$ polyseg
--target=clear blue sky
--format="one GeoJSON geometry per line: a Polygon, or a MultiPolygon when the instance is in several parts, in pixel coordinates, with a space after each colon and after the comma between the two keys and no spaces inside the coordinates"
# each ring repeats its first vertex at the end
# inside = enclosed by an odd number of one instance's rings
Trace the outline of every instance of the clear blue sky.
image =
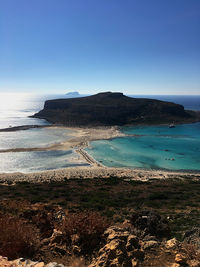
{"type": "Polygon", "coordinates": [[[95,93],[99,91],[122,91],[129,94],[200,94],[200,0],[0,0],[0,91],[59,93],[77,90],[82,93],[95,93]]]}

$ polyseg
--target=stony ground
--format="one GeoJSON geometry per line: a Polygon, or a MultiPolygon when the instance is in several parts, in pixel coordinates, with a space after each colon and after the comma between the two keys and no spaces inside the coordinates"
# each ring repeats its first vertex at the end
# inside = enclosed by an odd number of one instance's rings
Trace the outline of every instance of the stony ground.
{"type": "Polygon", "coordinates": [[[200,197],[199,193],[200,187],[200,182],[197,178],[191,179],[157,180],[143,181],[131,181],[112,177],[108,179],[74,179],[51,183],[34,184],[26,182],[11,184],[0,184],[0,255],[7,258],[0,258],[0,266],[19,267],[34,267],[88,266],[92,267],[103,266],[175,266],[200,266],[200,197]]]}

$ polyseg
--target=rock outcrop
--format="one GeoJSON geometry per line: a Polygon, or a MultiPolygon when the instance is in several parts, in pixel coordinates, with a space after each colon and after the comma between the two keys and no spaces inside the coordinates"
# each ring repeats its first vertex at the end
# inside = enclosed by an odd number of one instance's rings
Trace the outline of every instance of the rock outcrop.
{"type": "Polygon", "coordinates": [[[133,225],[138,233],[143,237],[148,235],[149,236],[155,236],[160,238],[165,237],[170,237],[170,230],[169,225],[167,220],[162,218],[157,212],[147,210],[143,210],[143,211],[133,213],[131,220],[132,225],[133,225]]]}
{"type": "MultiPolygon", "coordinates": [[[[103,236],[104,242],[97,253],[93,254],[94,258],[87,263],[81,258],[75,258],[70,261],[66,261],[69,252],[67,247],[63,245],[63,234],[61,231],[54,229],[53,234],[48,238],[43,239],[41,247],[46,246],[50,251],[53,250],[58,253],[56,258],[59,259],[58,255],[63,255],[62,264],[52,261],[48,263],[44,261],[38,261],[20,258],[15,260],[9,260],[6,258],[0,256],[0,266],[3,267],[87,267],[142,267],[148,266],[179,267],[200,267],[200,251],[190,243],[183,243],[174,238],[167,240],[164,236],[168,236],[168,229],[165,235],[163,233],[161,238],[159,228],[166,229],[167,222],[160,216],[156,213],[149,212],[144,215],[140,212],[134,214],[133,218],[137,218],[137,220],[127,220],[123,223],[110,226],[104,231],[103,236]],[[152,226],[148,227],[154,222],[154,226],[153,236],[152,234],[152,226]],[[146,220],[141,223],[140,219],[144,219],[146,220]],[[164,228],[162,226],[164,224],[164,228]]],[[[79,248],[75,241],[70,249],[72,256],[76,254],[75,250],[79,248]]]]}
{"type": "Polygon", "coordinates": [[[128,267],[137,266],[138,262],[138,261],[142,261],[144,257],[144,251],[141,247],[139,240],[136,235],[133,235],[126,229],[122,227],[112,226],[106,230],[104,234],[107,238],[107,241],[104,247],[102,247],[99,251],[98,256],[89,267],[96,267],[100,266],[104,267],[113,266],[126,266],[128,267]]]}
{"type": "MultiPolygon", "coordinates": [[[[31,221],[38,228],[33,228],[34,232],[30,231],[29,240],[32,235],[36,235],[37,240],[35,249],[30,253],[24,253],[24,249],[19,242],[24,240],[24,235],[19,234],[19,227],[10,228],[10,221],[8,213],[5,217],[4,224],[1,223],[2,230],[8,228],[8,233],[1,231],[1,248],[0,267],[107,267],[137,267],[153,266],[174,267],[200,267],[199,229],[200,228],[194,228],[189,231],[185,232],[184,242],[178,241],[175,237],[171,238],[170,228],[171,222],[170,218],[159,214],[155,211],[149,210],[136,210],[122,223],[117,223],[111,226],[100,214],[92,212],[76,213],[70,213],[58,205],[50,205],[39,203],[31,204],[24,202],[20,204],[20,220],[26,219],[26,224],[31,221]],[[18,250],[17,245],[21,247],[18,250]],[[18,239],[14,238],[18,235],[18,239]],[[39,231],[40,235],[36,232],[39,231]],[[9,236],[8,238],[2,238],[9,236]]],[[[16,203],[11,201],[7,208],[16,207],[16,203]]],[[[24,224],[20,224],[22,230],[24,234],[27,230],[24,224]]],[[[15,227],[19,221],[14,219],[15,227]]],[[[6,209],[1,201],[2,210],[6,209]]],[[[28,242],[26,246],[31,246],[28,242]]]]}
{"type": "Polygon", "coordinates": [[[191,122],[199,119],[195,112],[193,113],[185,111],[183,106],[173,103],[150,99],[128,97],[120,93],[105,92],[90,96],[78,98],[50,100],[46,101],[43,110],[33,116],[38,118],[45,119],[52,123],[60,124],[70,126],[92,126],[129,125],[141,123],[146,124],[171,123],[172,122],[191,122]]]}
{"type": "Polygon", "coordinates": [[[0,256],[0,266],[3,267],[66,267],[62,264],[59,264],[55,262],[51,262],[47,264],[43,263],[45,262],[34,261],[27,259],[20,258],[12,261],[9,261],[7,258],[0,256]]]}
{"type": "Polygon", "coordinates": [[[119,225],[111,226],[104,232],[104,234],[106,241],[104,245],[99,251],[97,256],[89,266],[90,267],[119,267],[123,266],[130,267],[138,266],[142,267],[147,266],[161,266],[165,267],[174,266],[172,267],[191,266],[196,267],[200,266],[200,252],[198,251],[198,247],[193,247],[193,245],[189,243],[188,244],[179,242],[176,238],[166,239],[170,235],[169,226],[169,222],[159,215],[158,213],[149,211],[134,212],[131,220],[119,225]]]}
{"type": "Polygon", "coordinates": [[[190,230],[185,232],[184,237],[184,241],[188,243],[191,243],[197,246],[200,251],[200,227],[195,227],[190,230]]]}

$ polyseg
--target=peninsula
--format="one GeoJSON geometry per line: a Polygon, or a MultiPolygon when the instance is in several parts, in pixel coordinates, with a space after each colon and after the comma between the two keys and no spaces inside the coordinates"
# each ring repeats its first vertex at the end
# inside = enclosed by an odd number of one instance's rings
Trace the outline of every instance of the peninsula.
{"type": "Polygon", "coordinates": [[[185,123],[199,121],[200,117],[199,113],[184,110],[184,106],[173,103],[151,99],[138,98],[134,98],[123,95],[123,93],[119,93],[105,92],[90,96],[78,98],[62,99],[49,100],[45,102],[44,109],[32,116],[34,117],[44,119],[52,123],[68,126],[103,126],[143,124],[152,124],[169,123],[173,122],[178,123],[185,123]]]}

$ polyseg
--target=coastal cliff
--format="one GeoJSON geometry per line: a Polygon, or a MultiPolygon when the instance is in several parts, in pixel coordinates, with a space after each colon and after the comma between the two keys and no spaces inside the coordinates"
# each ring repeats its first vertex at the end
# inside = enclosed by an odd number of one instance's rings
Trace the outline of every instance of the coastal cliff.
{"type": "Polygon", "coordinates": [[[49,100],[45,102],[44,109],[34,115],[33,117],[45,119],[52,123],[60,124],[70,126],[101,126],[120,125],[145,124],[152,124],[176,122],[177,123],[198,121],[199,119],[196,113],[185,111],[183,106],[174,103],[161,101],[152,99],[136,98],[127,97],[121,93],[106,92],[90,96],[78,98],[49,100]]]}

